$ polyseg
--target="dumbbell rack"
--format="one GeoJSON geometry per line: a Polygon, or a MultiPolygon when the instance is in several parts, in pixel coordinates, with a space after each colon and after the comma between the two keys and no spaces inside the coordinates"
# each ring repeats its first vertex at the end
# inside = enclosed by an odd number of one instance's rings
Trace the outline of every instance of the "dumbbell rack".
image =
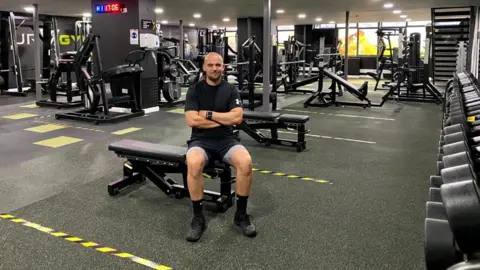
{"type": "Polygon", "coordinates": [[[450,80],[452,75],[456,69],[456,59],[457,45],[459,41],[469,42],[471,30],[474,7],[462,7],[460,8],[434,8],[431,10],[432,22],[432,54],[433,72],[432,77],[435,85],[441,86],[445,86],[448,80],[450,80]]]}
{"type": "Polygon", "coordinates": [[[429,200],[426,204],[425,235],[425,258],[427,270],[433,270],[446,269],[450,270],[469,269],[480,269],[480,261],[478,256],[480,252],[480,184],[478,174],[480,170],[480,120],[480,90],[477,79],[470,72],[462,72],[455,75],[453,83],[446,91],[446,99],[439,146],[436,175],[430,176],[429,200]]]}

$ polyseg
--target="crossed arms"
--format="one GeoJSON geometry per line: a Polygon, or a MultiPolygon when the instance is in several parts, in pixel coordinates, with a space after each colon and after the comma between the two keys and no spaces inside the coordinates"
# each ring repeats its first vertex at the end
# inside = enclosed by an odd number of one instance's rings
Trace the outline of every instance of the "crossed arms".
{"type": "Polygon", "coordinates": [[[242,122],[243,114],[243,110],[241,107],[237,107],[226,113],[212,112],[212,120],[207,120],[207,111],[204,110],[196,111],[193,110],[185,112],[186,120],[189,126],[194,128],[205,129],[209,129],[218,127],[222,126],[228,126],[237,125],[242,122]]]}
{"type": "Polygon", "coordinates": [[[237,89],[236,88],[230,98],[229,104],[229,108],[231,108],[229,112],[213,112],[211,120],[207,119],[207,110],[200,110],[198,101],[196,95],[194,86],[191,86],[187,94],[185,108],[185,113],[186,121],[189,126],[193,128],[205,129],[209,129],[218,127],[223,126],[229,126],[238,125],[242,123],[243,117],[243,107],[239,101],[240,97],[237,89]]]}

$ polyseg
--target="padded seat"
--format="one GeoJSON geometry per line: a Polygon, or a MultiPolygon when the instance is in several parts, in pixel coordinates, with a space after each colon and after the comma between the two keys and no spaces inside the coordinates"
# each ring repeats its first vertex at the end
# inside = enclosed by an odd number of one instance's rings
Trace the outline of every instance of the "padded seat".
{"type": "Polygon", "coordinates": [[[279,119],[280,122],[291,123],[303,124],[309,121],[309,116],[307,115],[298,115],[288,114],[284,114],[280,116],[279,119]]]}
{"type": "Polygon", "coordinates": [[[243,117],[244,119],[253,120],[262,120],[273,121],[277,120],[280,116],[282,114],[278,113],[261,112],[253,111],[244,111],[243,113],[243,117]]]}
{"type": "Polygon", "coordinates": [[[129,75],[133,73],[142,72],[143,68],[137,65],[133,66],[131,66],[128,64],[124,64],[122,65],[116,66],[103,71],[103,77],[110,78],[120,75],[124,75],[128,74],[129,75]]]}
{"type": "Polygon", "coordinates": [[[176,162],[181,163],[185,163],[185,158],[187,150],[187,147],[182,147],[145,142],[133,140],[124,139],[117,142],[111,143],[108,148],[111,151],[113,151],[118,154],[135,157],[136,156],[143,158],[149,158],[157,160],[176,162]]]}

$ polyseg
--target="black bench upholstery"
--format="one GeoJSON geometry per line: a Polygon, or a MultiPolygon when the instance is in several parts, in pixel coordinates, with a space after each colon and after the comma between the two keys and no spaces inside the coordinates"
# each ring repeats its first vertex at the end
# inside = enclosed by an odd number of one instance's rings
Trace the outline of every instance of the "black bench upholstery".
{"type": "Polygon", "coordinates": [[[239,140],[239,130],[243,131],[258,142],[268,146],[273,144],[278,145],[286,145],[296,147],[297,151],[301,152],[306,149],[305,134],[309,132],[304,125],[309,121],[309,116],[305,115],[284,114],[272,112],[243,111],[243,122],[239,125],[235,127],[235,135],[239,140]],[[297,140],[280,139],[278,135],[278,129],[297,130],[297,140]],[[270,138],[261,132],[261,129],[269,129],[271,133],[270,138]]]}
{"type": "Polygon", "coordinates": [[[132,140],[125,139],[113,143],[109,145],[108,149],[117,153],[118,154],[128,156],[139,156],[145,158],[149,158],[157,160],[161,160],[175,162],[179,162],[184,163],[187,150],[187,148],[175,146],[159,144],[152,143],[132,140]]]}
{"type": "Polygon", "coordinates": [[[281,122],[295,123],[302,124],[303,124],[309,121],[309,116],[307,115],[298,115],[288,114],[284,114],[280,116],[278,120],[281,122]]]}
{"type": "MultiPolygon", "coordinates": [[[[116,153],[120,157],[128,159],[124,164],[123,173],[123,177],[113,182],[108,185],[108,191],[111,196],[116,196],[122,189],[143,181],[146,177],[150,180],[167,195],[173,195],[177,198],[189,197],[187,177],[187,173],[186,156],[187,148],[183,147],[124,139],[110,144],[107,149],[116,153]],[[166,174],[178,174],[182,175],[183,185],[177,183],[166,174]]],[[[218,211],[223,212],[235,204],[235,192],[232,188],[232,184],[235,182],[231,175],[230,165],[212,159],[210,163],[204,168],[204,173],[208,175],[212,178],[220,177],[220,192],[204,190],[205,201],[215,203],[218,211]]]]}
{"type": "Polygon", "coordinates": [[[263,112],[249,111],[245,111],[243,112],[243,116],[245,119],[252,120],[259,120],[272,121],[277,120],[280,116],[282,114],[278,113],[263,112]]]}

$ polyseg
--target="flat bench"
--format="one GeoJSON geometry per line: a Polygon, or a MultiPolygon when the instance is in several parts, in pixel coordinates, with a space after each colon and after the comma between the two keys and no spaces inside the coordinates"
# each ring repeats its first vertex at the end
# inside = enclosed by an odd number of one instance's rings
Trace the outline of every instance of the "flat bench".
{"type": "Polygon", "coordinates": [[[235,127],[235,135],[239,140],[239,130],[243,131],[258,142],[268,146],[273,144],[278,145],[285,145],[295,147],[298,153],[304,151],[306,148],[305,134],[310,132],[306,129],[306,124],[309,120],[309,116],[305,115],[282,114],[271,112],[266,112],[244,111],[243,116],[243,122],[235,127]],[[280,139],[278,135],[278,129],[293,130],[297,131],[297,140],[280,139]],[[271,133],[270,137],[267,136],[260,131],[260,129],[269,129],[271,133]]]}
{"type": "MultiPolygon", "coordinates": [[[[151,181],[167,195],[173,195],[178,199],[189,197],[187,181],[186,147],[159,144],[133,140],[124,139],[113,143],[108,146],[109,150],[114,152],[118,156],[126,159],[123,168],[123,177],[113,182],[108,185],[108,192],[111,196],[115,196],[119,194],[121,190],[137,183],[145,181],[147,178],[151,181]],[[183,184],[179,184],[166,174],[182,174],[183,184]]],[[[209,191],[209,190],[204,191],[205,201],[215,203],[218,211],[222,212],[226,211],[235,204],[235,191],[231,188],[236,179],[231,176],[231,165],[221,162],[213,160],[204,168],[204,173],[214,178],[218,177],[220,180],[220,192],[209,191]]]]}

